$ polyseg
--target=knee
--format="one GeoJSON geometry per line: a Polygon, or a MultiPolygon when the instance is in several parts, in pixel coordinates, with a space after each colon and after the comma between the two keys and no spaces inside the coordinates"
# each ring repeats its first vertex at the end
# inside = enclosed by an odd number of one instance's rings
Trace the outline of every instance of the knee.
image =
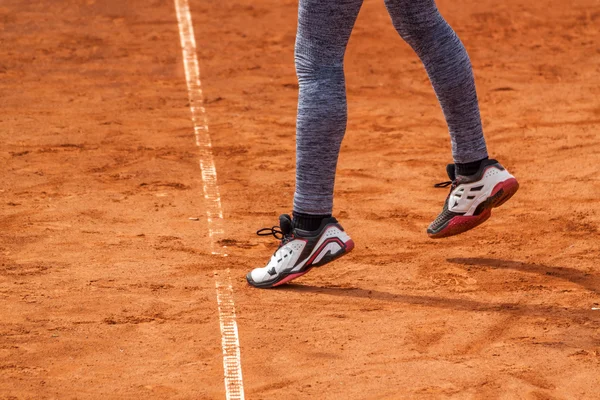
{"type": "Polygon", "coordinates": [[[423,42],[430,40],[434,40],[449,26],[439,12],[433,0],[420,1],[416,2],[408,2],[396,0],[384,0],[387,8],[392,20],[394,27],[401,37],[410,45],[414,48],[419,48],[423,42]]]}
{"type": "Polygon", "coordinates": [[[295,66],[298,79],[300,85],[325,80],[329,80],[341,77],[343,80],[343,55],[339,57],[331,54],[327,55],[322,54],[312,51],[308,51],[302,48],[296,47],[295,56],[295,66]]]}

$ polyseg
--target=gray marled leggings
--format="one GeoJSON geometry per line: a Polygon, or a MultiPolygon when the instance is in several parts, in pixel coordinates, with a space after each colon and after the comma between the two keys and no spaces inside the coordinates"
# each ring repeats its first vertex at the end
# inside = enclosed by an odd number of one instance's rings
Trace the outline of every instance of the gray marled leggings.
{"type": "MultiPolygon", "coordinates": [[[[347,109],[343,60],[347,43],[363,0],[300,0],[295,54],[296,68],[299,84],[299,100],[297,120],[297,166],[294,211],[309,214],[328,214],[332,212],[335,174],[340,145],[345,133],[347,118],[347,109]]],[[[444,113],[451,137],[453,155],[455,163],[467,163],[487,157],[472,69],[467,52],[456,34],[439,13],[434,0],[384,0],[397,33],[415,50],[424,65],[444,113]]]]}

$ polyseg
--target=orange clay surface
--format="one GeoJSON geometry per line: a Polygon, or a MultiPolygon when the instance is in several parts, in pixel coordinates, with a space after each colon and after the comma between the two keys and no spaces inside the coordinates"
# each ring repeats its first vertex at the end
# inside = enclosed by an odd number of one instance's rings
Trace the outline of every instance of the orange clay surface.
{"type": "Polygon", "coordinates": [[[520,180],[521,190],[483,225],[461,236],[435,241],[426,236],[426,226],[440,211],[447,192],[431,186],[446,179],[444,167],[451,159],[445,123],[424,70],[411,49],[396,36],[381,0],[366,0],[350,42],[346,63],[350,121],[339,164],[334,213],[356,241],[356,249],[347,257],[276,290],[254,290],[245,283],[245,272],[266,262],[278,243],[254,235],[255,229],[276,224],[278,213],[290,212],[294,181],[294,133],[297,90],[293,61],[297,2],[288,0],[190,0],[224,213],[228,258],[211,257],[197,150],[195,146],[174,6],[171,0],[2,0],[0,12],[0,399],[225,399],[222,356],[213,272],[231,268],[238,319],[246,399],[592,399],[600,397],[600,310],[600,224],[600,4],[597,0],[557,1],[439,0],[440,9],[462,38],[473,60],[489,150],[520,180]]]}

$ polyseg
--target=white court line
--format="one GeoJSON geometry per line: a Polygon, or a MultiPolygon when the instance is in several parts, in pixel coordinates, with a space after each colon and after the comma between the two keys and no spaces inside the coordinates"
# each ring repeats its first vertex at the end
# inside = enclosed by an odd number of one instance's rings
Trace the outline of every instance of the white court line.
{"type": "MultiPolygon", "coordinates": [[[[191,114],[194,129],[196,145],[199,149],[199,160],[202,177],[211,252],[214,255],[226,256],[218,242],[224,233],[223,228],[223,215],[215,165],[211,147],[211,143],[201,85],[195,38],[188,0],[174,0],[177,15],[191,114]]],[[[225,390],[227,400],[244,400],[244,394],[241,365],[240,348],[233,293],[229,269],[222,272],[214,272],[222,342],[225,390]]]]}

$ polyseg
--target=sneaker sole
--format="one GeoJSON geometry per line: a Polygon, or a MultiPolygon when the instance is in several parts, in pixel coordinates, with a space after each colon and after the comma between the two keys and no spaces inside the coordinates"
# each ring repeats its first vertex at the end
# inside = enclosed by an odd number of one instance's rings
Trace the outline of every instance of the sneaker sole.
{"type": "Polygon", "coordinates": [[[514,177],[505,181],[498,183],[494,188],[491,195],[477,207],[475,215],[471,216],[457,216],[450,219],[444,227],[439,231],[435,233],[428,233],[429,237],[435,239],[448,237],[460,234],[472,229],[480,225],[490,218],[492,209],[499,207],[505,203],[516,193],[519,188],[519,184],[514,177]]]}
{"type": "Polygon", "coordinates": [[[353,240],[351,239],[345,243],[346,247],[345,247],[344,251],[337,253],[334,255],[329,254],[325,256],[317,263],[310,266],[304,271],[288,274],[282,274],[281,278],[274,282],[264,283],[260,284],[253,281],[248,273],[246,277],[248,284],[254,287],[266,289],[276,287],[285,284],[306,274],[316,267],[320,267],[333,261],[351,252],[355,246],[353,240]]]}

